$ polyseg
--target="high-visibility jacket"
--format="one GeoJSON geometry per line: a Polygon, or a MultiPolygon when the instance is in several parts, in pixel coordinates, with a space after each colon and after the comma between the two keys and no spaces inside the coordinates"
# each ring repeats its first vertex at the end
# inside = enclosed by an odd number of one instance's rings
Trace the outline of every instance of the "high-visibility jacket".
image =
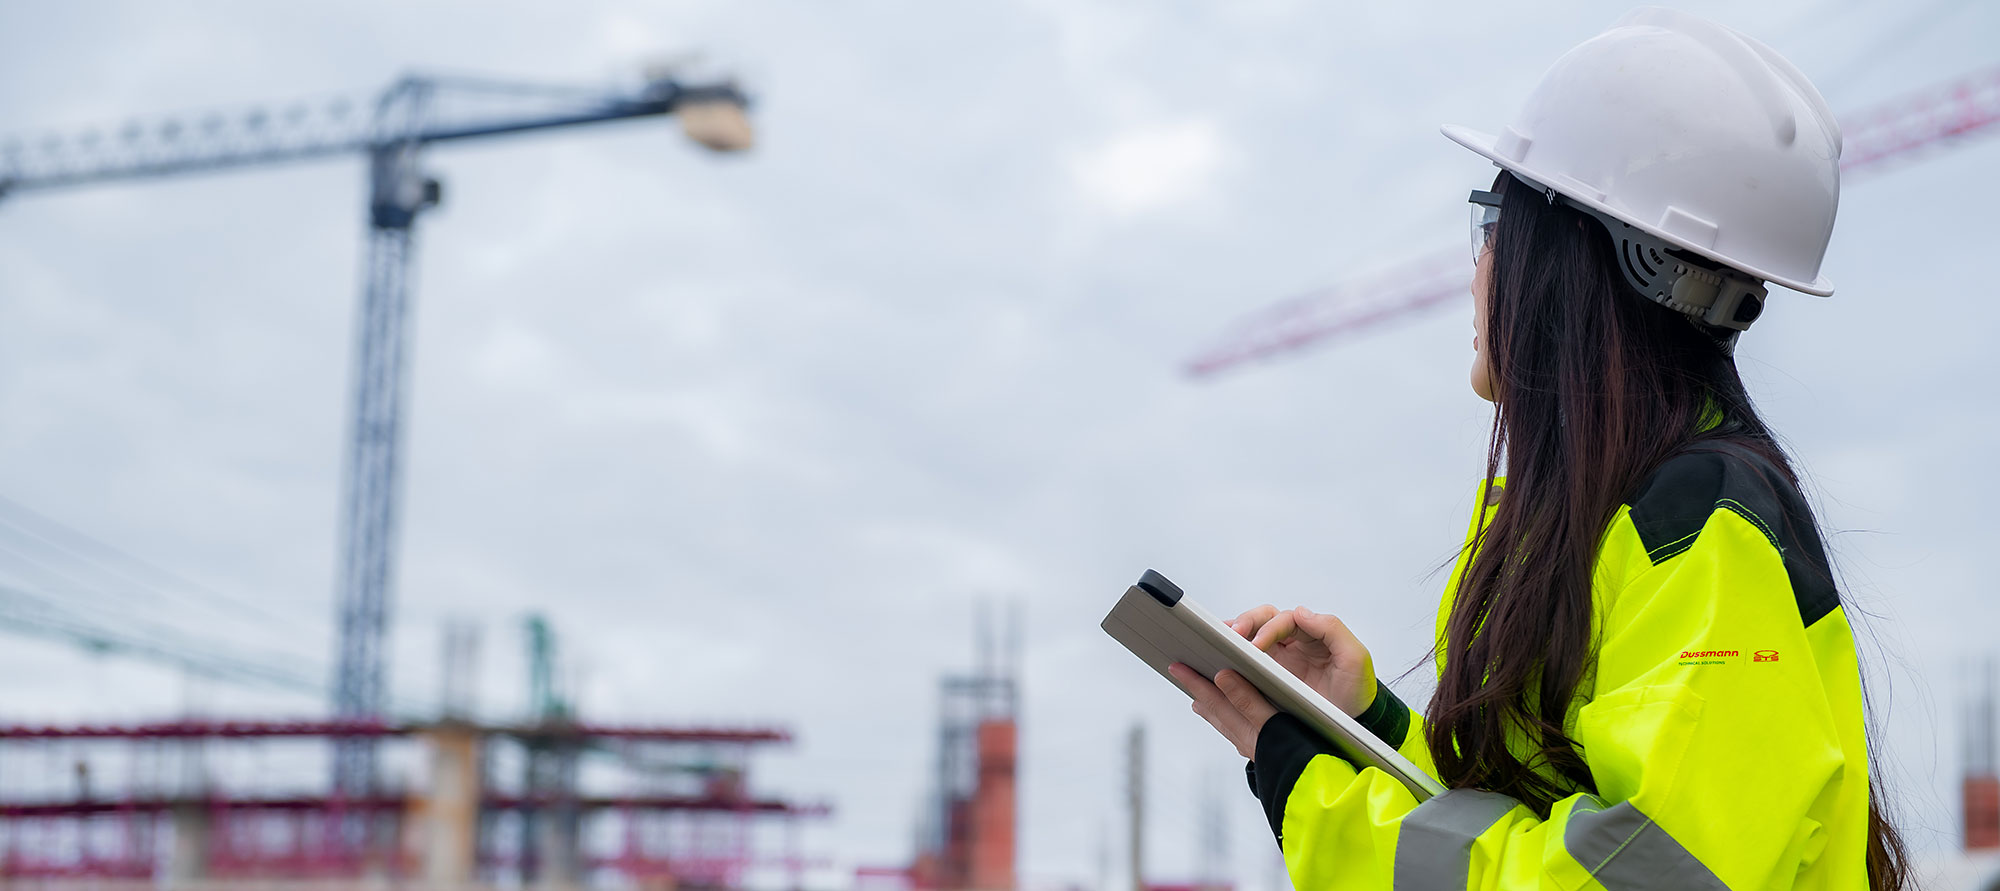
{"type": "MultiPolygon", "coordinates": [[[[1596,787],[1555,802],[1546,820],[1510,797],[1471,788],[1455,789],[1419,804],[1397,780],[1374,768],[1357,770],[1288,714],[1274,717],[1259,734],[1250,777],[1278,837],[1294,886],[1302,891],[1334,889],[1865,889],[1869,775],[1859,674],[1854,642],[1807,508],[1796,490],[1765,459],[1740,446],[1707,442],[1665,462],[1616,513],[1603,542],[1593,576],[1593,660],[1571,709],[1572,733],[1596,787]]],[[[1364,724],[1434,776],[1420,716],[1379,686],[1376,702],[1361,716],[1364,724]]],[[[1461,554],[1437,620],[1439,636],[1471,554],[1461,554]]],[[[1497,481],[1481,492],[1490,504],[1505,496],[1497,481]]]]}

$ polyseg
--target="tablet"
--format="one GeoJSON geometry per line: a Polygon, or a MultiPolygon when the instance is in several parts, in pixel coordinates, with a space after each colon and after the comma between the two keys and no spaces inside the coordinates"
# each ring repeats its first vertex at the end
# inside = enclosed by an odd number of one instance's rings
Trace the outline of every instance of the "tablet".
{"type": "Polygon", "coordinates": [[[1162,575],[1150,569],[1125,593],[1100,626],[1162,676],[1173,680],[1167,669],[1172,662],[1183,662],[1210,680],[1222,669],[1234,669],[1260,690],[1276,707],[1297,717],[1327,740],[1355,767],[1375,767],[1397,779],[1420,801],[1446,791],[1441,784],[1335,706],[1261,650],[1184,595],[1181,589],[1162,575]]]}

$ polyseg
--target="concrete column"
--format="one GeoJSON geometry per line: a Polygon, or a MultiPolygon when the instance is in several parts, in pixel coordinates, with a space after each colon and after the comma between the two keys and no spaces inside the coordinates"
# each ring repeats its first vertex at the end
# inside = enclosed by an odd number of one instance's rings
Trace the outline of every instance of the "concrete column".
{"type": "Polygon", "coordinates": [[[482,795],[480,763],[481,735],[472,725],[449,720],[421,731],[416,737],[429,754],[428,786],[416,792],[409,808],[412,840],[416,846],[422,876],[426,882],[440,885],[469,883],[475,878],[480,804],[482,795]]]}
{"type": "Polygon", "coordinates": [[[198,801],[176,804],[171,811],[172,831],[172,846],[166,870],[168,885],[178,885],[201,881],[207,878],[209,870],[209,853],[212,834],[210,812],[203,803],[198,801]]]}

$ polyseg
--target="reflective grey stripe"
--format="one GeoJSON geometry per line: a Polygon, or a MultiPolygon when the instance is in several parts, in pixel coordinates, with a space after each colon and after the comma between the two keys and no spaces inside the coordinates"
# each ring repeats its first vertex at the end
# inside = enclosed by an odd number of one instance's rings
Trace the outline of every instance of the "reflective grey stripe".
{"type": "Polygon", "coordinates": [[[1727,886],[1668,833],[1630,803],[1622,803],[1608,808],[1586,797],[1575,805],[1564,831],[1565,849],[1609,891],[1664,889],[1696,891],[1728,891],[1727,886]]]}
{"type": "Polygon", "coordinates": [[[1505,795],[1472,789],[1455,789],[1425,801],[1402,819],[1396,846],[1393,880],[1396,891],[1432,891],[1449,888],[1463,888],[1467,885],[1471,850],[1474,841],[1519,804],[1505,795]]]}

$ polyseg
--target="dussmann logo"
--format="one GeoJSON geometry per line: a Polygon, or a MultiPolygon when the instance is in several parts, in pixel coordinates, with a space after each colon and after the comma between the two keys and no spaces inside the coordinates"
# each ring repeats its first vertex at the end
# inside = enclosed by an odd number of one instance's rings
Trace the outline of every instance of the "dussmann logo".
{"type": "Polygon", "coordinates": [[[1740,655],[1738,650],[1701,650],[1697,651],[1683,651],[1678,658],[1685,659],[1714,658],[1732,658],[1740,655]]]}

